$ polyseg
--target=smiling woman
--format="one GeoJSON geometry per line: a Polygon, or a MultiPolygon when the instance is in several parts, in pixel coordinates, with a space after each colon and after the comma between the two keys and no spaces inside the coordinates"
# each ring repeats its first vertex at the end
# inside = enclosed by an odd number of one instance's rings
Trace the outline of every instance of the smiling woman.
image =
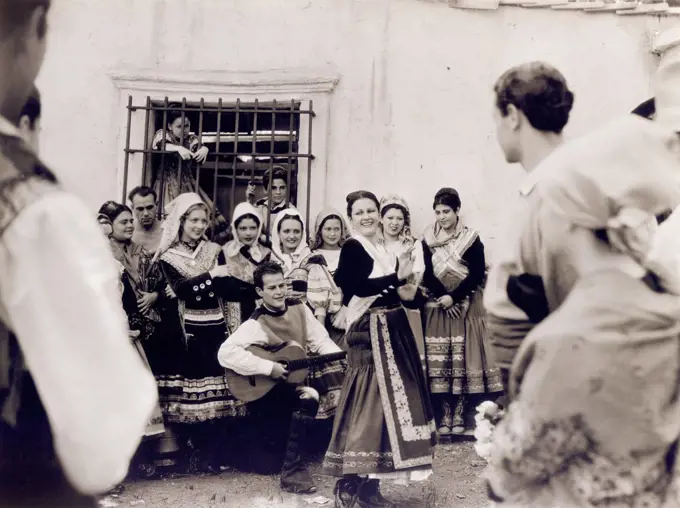
{"type": "Polygon", "coordinates": [[[415,340],[397,289],[405,284],[414,270],[410,250],[401,253],[396,261],[379,240],[378,229],[380,219],[378,199],[369,191],[356,191],[347,196],[348,214],[357,233],[343,245],[335,280],[343,293],[343,300],[348,309],[346,341],[349,348],[347,355],[348,368],[339,401],[330,444],[323,463],[324,473],[339,477],[335,490],[335,506],[352,507],[358,499],[360,505],[392,507],[396,506],[384,499],[379,490],[379,479],[403,482],[425,480],[432,472],[432,461],[436,438],[432,410],[415,340]]]}

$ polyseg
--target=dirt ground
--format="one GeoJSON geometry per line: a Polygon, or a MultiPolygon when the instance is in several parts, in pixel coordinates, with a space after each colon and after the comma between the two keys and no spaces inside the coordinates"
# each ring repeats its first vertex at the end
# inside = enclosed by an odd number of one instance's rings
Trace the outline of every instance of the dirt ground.
{"type": "MultiPolygon", "coordinates": [[[[146,508],[159,508],[163,507],[192,508],[214,507],[219,508],[333,508],[333,479],[318,474],[319,463],[312,467],[318,490],[315,494],[303,496],[280,492],[277,476],[266,476],[244,473],[234,470],[226,470],[219,475],[190,476],[184,475],[149,481],[138,481],[126,484],[124,492],[118,497],[107,497],[101,503],[103,507],[117,507],[136,506],[146,508]]],[[[433,481],[407,487],[388,485],[383,488],[383,493],[404,508],[480,508],[488,506],[485,489],[480,477],[485,463],[475,454],[472,441],[456,442],[437,446],[433,481]],[[430,493],[430,502],[425,501],[430,493]]]]}

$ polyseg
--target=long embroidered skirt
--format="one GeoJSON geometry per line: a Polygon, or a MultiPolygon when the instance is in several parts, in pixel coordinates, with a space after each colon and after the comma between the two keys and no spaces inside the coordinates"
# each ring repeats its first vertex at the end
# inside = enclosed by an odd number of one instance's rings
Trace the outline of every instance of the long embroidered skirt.
{"type": "Polygon", "coordinates": [[[167,380],[168,388],[173,388],[175,394],[166,411],[168,421],[179,423],[199,423],[226,417],[238,417],[245,416],[247,412],[246,403],[238,400],[232,395],[227,385],[224,368],[218,363],[217,354],[220,346],[226,340],[225,325],[219,326],[207,326],[202,330],[194,328],[194,334],[188,335],[185,354],[182,363],[181,376],[173,380],[167,380]]]}
{"type": "Polygon", "coordinates": [[[348,367],[335,417],[331,441],[323,463],[323,473],[335,476],[354,474],[394,477],[399,472],[412,479],[420,473],[431,471],[436,435],[434,429],[433,413],[425,380],[414,339],[404,309],[400,306],[389,309],[372,309],[354,323],[347,332],[348,356],[348,367]]]}
{"type": "Polygon", "coordinates": [[[326,364],[314,366],[309,369],[307,380],[307,384],[319,393],[319,407],[316,419],[326,419],[334,417],[339,400],[344,377],[345,367],[340,361],[335,361],[326,364]]]}
{"type": "Polygon", "coordinates": [[[499,369],[494,365],[491,353],[491,348],[486,336],[485,313],[482,301],[482,291],[478,290],[474,294],[466,315],[459,319],[453,319],[442,309],[431,303],[427,304],[425,310],[425,340],[428,376],[431,393],[436,394],[494,393],[503,391],[503,387],[499,369]]]}

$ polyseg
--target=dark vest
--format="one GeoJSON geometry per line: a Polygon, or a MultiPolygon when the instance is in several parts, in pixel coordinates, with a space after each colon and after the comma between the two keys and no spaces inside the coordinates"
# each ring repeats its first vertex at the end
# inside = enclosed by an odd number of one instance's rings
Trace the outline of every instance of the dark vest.
{"type": "MultiPolygon", "coordinates": [[[[0,320],[0,476],[0,507],[44,506],[95,507],[95,503],[91,498],[82,496],[74,490],[66,479],[56,457],[48,418],[31,377],[25,368],[19,342],[7,325],[0,320]]],[[[45,168],[20,139],[0,133],[0,245],[4,240],[4,233],[25,208],[58,189],[54,176],[45,168]]]]}

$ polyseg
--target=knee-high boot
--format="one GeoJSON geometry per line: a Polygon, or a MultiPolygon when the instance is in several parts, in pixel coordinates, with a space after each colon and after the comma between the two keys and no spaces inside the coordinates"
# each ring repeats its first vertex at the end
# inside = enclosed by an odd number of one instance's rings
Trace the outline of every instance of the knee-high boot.
{"type": "Polygon", "coordinates": [[[316,491],[315,485],[309,470],[309,462],[307,456],[308,445],[307,440],[310,426],[313,422],[314,418],[300,411],[295,411],[292,416],[289,436],[281,474],[281,488],[289,492],[298,493],[311,493],[316,491]]]}

